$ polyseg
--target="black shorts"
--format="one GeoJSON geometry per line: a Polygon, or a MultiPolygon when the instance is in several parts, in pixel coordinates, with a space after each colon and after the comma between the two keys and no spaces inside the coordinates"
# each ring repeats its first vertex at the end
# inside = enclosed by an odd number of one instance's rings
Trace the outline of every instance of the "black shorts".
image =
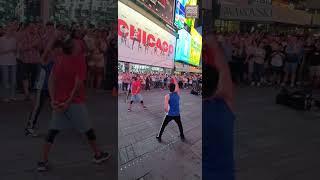
{"type": "Polygon", "coordinates": [[[274,73],[282,73],[283,71],[283,67],[281,67],[271,66],[271,72],[274,73]]]}
{"type": "Polygon", "coordinates": [[[21,76],[22,80],[31,80],[31,81],[33,84],[36,80],[40,69],[40,65],[38,64],[23,63],[21,60],[19,63],[21,76]]]}

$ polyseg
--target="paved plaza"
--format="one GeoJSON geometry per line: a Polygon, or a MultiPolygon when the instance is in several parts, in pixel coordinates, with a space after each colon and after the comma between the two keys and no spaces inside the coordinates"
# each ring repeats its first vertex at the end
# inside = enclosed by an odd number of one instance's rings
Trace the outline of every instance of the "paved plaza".
{"type": "Polygon", "coordinates": [[[138,103],[134,105],[131,112],[127,112],[127,106],[124,96],[120,96],[118,100],[119,105],[118,118],[119,137],[118,141],[119,145],[119,180],[135,180],[141,178],[144,180],[201,180],[202,150],[202,101],[201,97],[190,94],[190,90],[183,90],[181,94],[181,114],[184,131],[186,137],[186,141],[182,142],[179,137],[178,128],[174,120],[168,125],[164,133],[161,144],[155,138],[165,116],[164,109],[164,97],[168,90],[153,90],[149,92],[143,92],[144,101],[148,109],[144,111],[138,103]]]}
{"type": "MultiPolygon", "coordinates": [[[[73,131],[62,132],[57,138],[56,144],[51,154],[52,162],[52,168],[50,172],[44,173],[35,172],[36,163],[40,157],[40,151],[50,115],[50,109],[46,107],[40,117],[40,131],[41,137],[37,138],[24,137],[23,130],[27,115],[31,108],[31,103],[21,102],[10,104],[0,103],[1,123],[0,130],[1,150],[0,163],[1,167],[0,174],[0,180],[14,180],[18,179],[31,180],[68,180],[72,179],[83,180],[98,180],[113,179],[119,165],[119,180],[134,180],[140,178],[144,180],[201,180],[201,142],[201,98],[190,94],[189,91],[183,91],[181,98],[182,119],[186,136],[186,142],[180,142],[177,125],[173,121],[167,128],[164,134],[162,143],[158,143],[155,138],[161,125],[164,116],[163,109],[163,97],[167,91],[154,90],[142,93],[149,110],[144,110],[138,105],[134,106],[132,112],[128,113],[123,94],[119,96],[118,104],[119,106],[118,123],[114,115],[116,99],[106,94],[98,94],[89,96],[88,107],[97,132],[98,141],[101,146],[112,153],[112,158],[102,165],[98,166],[91,163],[91,154],[84,138],[73,131]],[[114,146],[118,137],[118,147],[114,146]]],[[[235,151],[237,180],[300,180],[304,179],[313,180],[320,179],[318,171],[320,164],[320,157],[318,153],[320,149],[320,110],[314,108],[311,112],[297,111],[274,103],[277,90],[270,88],[254,88],[250,87],[236,89],[236,114],[235,141],[236,147],[235,151]]]]}
{"type": "Polygon", "coordinates": [[[250,88],[237,89],[236,112],[237,119],[236,124],[236,150],[237,180],[315,180],[320,179],[320,174],[318,173],[320,166],[320,158],[319,154],[320,146],[320,110],[314,109],[310,112],[298,111],[279,105],[275,105],[275,96],[279,90],[268,88],[250,88]]]}

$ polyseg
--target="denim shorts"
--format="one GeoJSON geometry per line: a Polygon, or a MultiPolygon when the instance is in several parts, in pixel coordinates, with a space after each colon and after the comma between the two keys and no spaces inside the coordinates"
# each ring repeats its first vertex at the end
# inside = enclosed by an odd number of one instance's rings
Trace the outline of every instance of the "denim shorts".
{"type": "Polygon", "coordinates": [[[91,123],[89,119],[88,112],[85,104],[71,104],[68,109],[64,112],[57,112],[53,111],[52,114],[52,118],[49,127],[51,129],[57,130],[70,129],[75,129],[79,131],[80,133],[84,133],[91,129],[91,123]]]}
{"type": "Polygon", "coordinates": [[[142,94],[135,94],[137,95],[132,95],[131,97],[131,101],[136,102],[141,102],[143,99],[141,95],[142,94]]]}
{"type": "Polygon", "coordinates": [[[298,65],[298,63],[294,62],[295,63],[290,62],[286,62],[285,67],[285,72],[288,73],[295,73],[297,69],[298,65]]]}

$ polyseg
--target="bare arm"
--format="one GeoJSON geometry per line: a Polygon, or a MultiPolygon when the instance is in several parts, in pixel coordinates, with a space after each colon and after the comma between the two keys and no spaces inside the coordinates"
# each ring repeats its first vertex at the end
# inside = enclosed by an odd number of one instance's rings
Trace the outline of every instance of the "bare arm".
{"type": "Polygon", "coordinates": [[[173,92],[177,92],[179,94],[180,93],[180,89],[177,81],[175,77],[173,77],[173,81],[175,85],[175,91],[173,92]]]}
{"type": "Polygon", "coordinates": [[[205,60],[207,64],[216,68],[219,74],[219,78],[218,82],[217,89],[214,96],[217,97],[223,98],[230,108],[231,109],[233,109],[233,103],[234,99],[233,86],[229,68],[227,64],[224,59],[225,59],[222,53],[222,51],[219,47],[213,35],[209,35],[207,41],[208,47],[208,56],[205,60]]]}
{"type": "Polygon", "coordinates": [[[169,112],[169,96],[167,95],[166,94],[164,104],[164,108],[166,113],[169,112]]]}

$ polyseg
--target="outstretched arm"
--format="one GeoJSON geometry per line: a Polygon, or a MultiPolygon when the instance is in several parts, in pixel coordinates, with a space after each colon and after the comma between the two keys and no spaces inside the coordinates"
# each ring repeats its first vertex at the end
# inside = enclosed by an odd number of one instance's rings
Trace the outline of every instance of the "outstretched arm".
{"type": "Polygon", "coordinates": [[[219,74],[219,78],[217,88],[215,92],[214,96],[217,97],[223,98],[230,108],[231,109],[233,109],[234,94],[233,93],[233,85],[231,77],[229,68],[225,60],[225,58],[222,52],[222,51],[218,45],[214,36],[215,35],[209,35],[207,39],[207,56],[205,60],[207,65],[214,67],[215,67],[219,74]]]}

